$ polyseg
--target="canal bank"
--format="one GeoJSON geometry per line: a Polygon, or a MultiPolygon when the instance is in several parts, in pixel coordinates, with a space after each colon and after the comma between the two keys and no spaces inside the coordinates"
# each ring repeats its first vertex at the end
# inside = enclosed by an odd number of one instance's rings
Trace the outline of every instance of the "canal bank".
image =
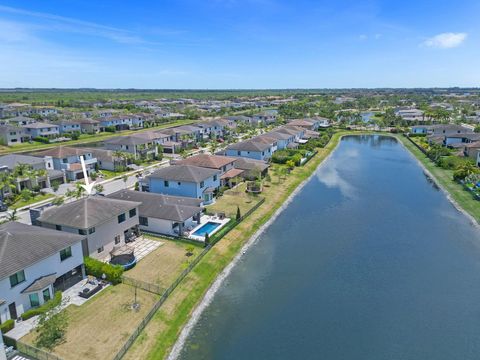
{"type": "Polygon", "coordinates": [[[392,138],[347,137],[331,158],[319,168],[317,178],[311,179],[294,199],[239,262],[203,314],[187,342],[181,359],[273,359],[294,358],[371,359],[473,358],[480,345],[475,334],[479,331],[474,314],[479,311],[476,300],[480,294],[475,285],[479,279],[479,233],[428,180],[411,156],[392,138]]]}
{"type": "Polygon", "coordinates": [[[176,342],[180,332],[189,319],[192,312],[200,302],[217,277],[239,253],[244,244],[265,224],[298,186],[305,180],[310,177],[318,166],[336,147],[341,136],[348,132],[340,132],[335,134],[325,148],[319,150],[318,154],[303,167],[297,168],[278,186],[266,188],[265,203],[236,228],[224,237],[202,260],[198,265],[179,286],[155,316],[126,355],[125,359],[162,359],[167,356],[170,350],[176,342]]]}

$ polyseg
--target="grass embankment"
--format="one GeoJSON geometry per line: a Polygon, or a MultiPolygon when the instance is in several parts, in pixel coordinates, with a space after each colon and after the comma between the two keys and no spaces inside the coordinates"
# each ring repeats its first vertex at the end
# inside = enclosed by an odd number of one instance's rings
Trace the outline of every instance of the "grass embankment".
{"type": "Polygon", "coordinates": [[[112,133],[108,132],[104,132],[93,135],[83,135],[77,140],[73,140],[62,142],[45,144],[40,142],[26,143],[10,146],[0,146],[0,155],[11,153],[30,152],[43,150],[53,148],[61,145],[64,146],[69,146],[92,143],[109,139],[118,136],[124,136],[136,133],[173,127],[183,125],[193,124],[196,120],[187,120],[183,119],[163,124],[153,127],[137,130],[128,130],[112,133]]]}
{"type": "Polygon", "coordinates": [[[471,193],[465,190],[462,185],[453,180],[453,170],[447,170],[439,167],[433,162],[415,146],[406,138],[403,136],[396,136],[405,146],[424,166],[432,175],[438,184],[442,186],[450,195],[454,201],[475,219],[480,224],[480,203],[472,197],[471,193]]]}
{"type": "Polygon", "coordinates": [[[341,136],[349,132],[341,132],[334,135],[325,148],[321,149],[312,160],[303,167],[297,168],[283,180],[277,178],[272,179],[269,187],[265,187],[262,196],[266,196],[266,202],[228,234],[218,243],[212,249],[189,274],[175,290],[156,314],[126,355],[126,359],[164,359],[177,339],[179,333],[187,321],[194,308],[200,301],[217,276],[233,259],[245,243],[274,213],[286,200],[299,184],[308,178],[337,145],[341,136]]]}

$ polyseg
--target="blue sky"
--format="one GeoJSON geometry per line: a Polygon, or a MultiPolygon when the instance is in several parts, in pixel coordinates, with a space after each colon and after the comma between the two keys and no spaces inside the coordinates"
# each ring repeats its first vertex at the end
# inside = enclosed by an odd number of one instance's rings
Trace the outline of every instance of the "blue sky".
{"type": "Polygon", "coordinates": [[[480,86],[480,0],[449,1],[395,0],[359,1],[255,0],[174,0],[146,1],[77,0],[0,1],[0,87],[86,87],[109,88],[292,88],[480,86]]]}

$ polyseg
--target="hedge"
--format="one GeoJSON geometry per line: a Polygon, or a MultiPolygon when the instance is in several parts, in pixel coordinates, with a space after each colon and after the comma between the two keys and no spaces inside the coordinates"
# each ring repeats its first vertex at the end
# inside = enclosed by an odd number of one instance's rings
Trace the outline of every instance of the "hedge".
{"type": "Polygon", "coordinates": [[[85,257],[84,261],[86,272],[89,275],[95,276],[97,278],[102,278],[102,275],[105,274],[107,280],[113,284],[117,284],[121,282],[124,270],[122,266],[118,265],[114,265],[97,260],[89,257],[85,257]]]}
{"type": "Polygon", "coordinates": [[[60,291],[55,292],[55,293],[53,298],[43,304],[43,305],[36,308],[33,308],[21,314],[21,316],[22,320],[26,320],[33,317],[41,314],[53,308],[54,308],[60,304],[62,300],[62,292],[60,291]]]}
{"type": "Polygon", "coordinates": [[[2,333],[5,333],[11,330],[15,327],[15,321],[12,319],[10,319],[4,322],[5,323],[0,324],[0,329],[2,333]]]}

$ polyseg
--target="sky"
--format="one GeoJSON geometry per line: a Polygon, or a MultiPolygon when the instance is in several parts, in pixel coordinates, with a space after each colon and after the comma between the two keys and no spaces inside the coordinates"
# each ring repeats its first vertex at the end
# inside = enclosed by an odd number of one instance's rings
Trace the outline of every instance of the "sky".
{"type": "Polygon", "coordinates": [[[199,89],[333,88],[416,87],[480,87],[480,0],[445,1],[403,0],[344,0],[162,0],[154,1],[134,0],[56,0],[0,1],[0,87],[86,88],[199,89]]]}

